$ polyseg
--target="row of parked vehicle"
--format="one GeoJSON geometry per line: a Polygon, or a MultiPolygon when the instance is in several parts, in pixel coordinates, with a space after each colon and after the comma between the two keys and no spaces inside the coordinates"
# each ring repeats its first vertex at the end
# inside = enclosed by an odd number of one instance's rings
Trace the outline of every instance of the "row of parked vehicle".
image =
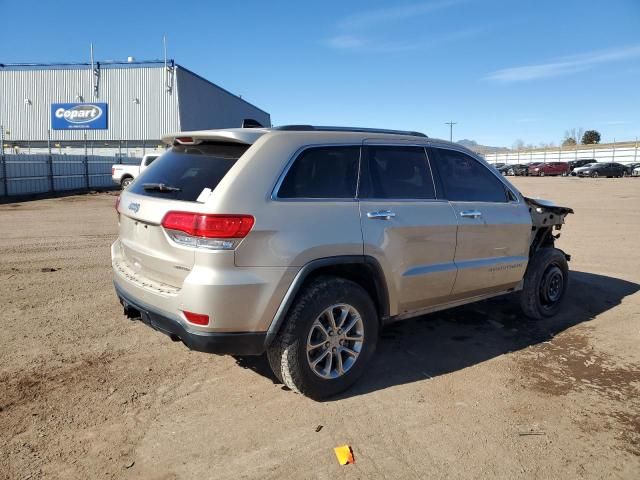
{"type": "Polygon", "coordinates": [[[516,176],[565,176],[596,177],[613,177],[640,176],[640,162],[625,165],[615,162],[599,162],[594,159],[582,159],[568,162],[541,162],[514,164],[496,163],[492,165],[503,175],[516,176]]]}

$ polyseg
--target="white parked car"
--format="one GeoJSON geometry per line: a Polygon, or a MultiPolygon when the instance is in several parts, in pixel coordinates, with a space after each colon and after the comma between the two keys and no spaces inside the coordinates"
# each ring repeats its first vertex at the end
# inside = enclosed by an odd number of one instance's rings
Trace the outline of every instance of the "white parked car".
{"type": "Polygon", "coordinates": [[[632,172],[632,176],[640,176],[640,167],[636,167],[632,172]]]}
{"type": "Polygon", "coordinates": [[[112,178],[113,182],[120,185],[122,189],[127,188],[135,178],[151,164],[160,154],[146,154],[142,159],[140,165],[130,165],[116,164],[112,165],[112,178]]]}

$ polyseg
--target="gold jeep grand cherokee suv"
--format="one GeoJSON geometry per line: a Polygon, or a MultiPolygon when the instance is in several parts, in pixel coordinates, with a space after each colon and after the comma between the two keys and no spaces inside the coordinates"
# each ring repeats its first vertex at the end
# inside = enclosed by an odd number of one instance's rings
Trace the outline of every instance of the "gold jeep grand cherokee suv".
{"type": "Polygon", "coordinates": [[[329,396],[346,389],[361,376],[374,353],[382,324],[518,291],[524,313],[535,320],[556,314],[568,288],[568,255],[555,248],[553,230],[560,228],[571,209],[527,198],[481,158],[465,148],[415,132],[299,125],[275,128],[233,129],[178,133],[163,139],[170,147],[123,192],[118,203],[119,237],[111,249],[115,289],[128,317],[137,318],[195,350],[222,354],[257,355],[265,353],[276,376],[288,387],[315,399],[329,396]]]}

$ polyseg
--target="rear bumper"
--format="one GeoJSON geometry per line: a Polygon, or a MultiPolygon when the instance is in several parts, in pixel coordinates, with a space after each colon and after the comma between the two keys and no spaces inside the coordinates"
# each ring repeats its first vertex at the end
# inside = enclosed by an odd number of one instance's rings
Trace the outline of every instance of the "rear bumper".
{"type": "Polygon", "coordinates": [[[206,332],[190,330],[183,322],[176,318],[172,318],[167,314],[159,311],[126,293],[114,281],[114,286],[118,297],[124,309],[124,313],[131,319],[139,319],[149,326],[167,335],[175,341],[180,340],[190,349],[207,353],[241,355],[261,355],[265,350],[266,332],[206,332]]]}

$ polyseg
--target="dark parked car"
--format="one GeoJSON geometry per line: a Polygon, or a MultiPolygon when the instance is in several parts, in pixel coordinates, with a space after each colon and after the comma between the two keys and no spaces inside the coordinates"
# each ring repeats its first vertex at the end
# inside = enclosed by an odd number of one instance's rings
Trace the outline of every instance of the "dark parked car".
{"type": "Polygon", "coordinates": [[[625,165],[625,170],[624,175],[627,176],[632,176],[633,174],[633,170],[639,167],[640,167],[640,163],[633,163],[625,165]]]}
{"type": "Polygon", "coordinates": [[[577,175],[583,177],[585,176],[590,177],[621,177],[625,175],[626,169],[624,165],[617,163],[596,163],[586,167],[584,167],[577,172],[577,175]]]}
{"type": "Polygon", "coordinates": [[[505,176],[508,175],[508,172],[511,167],[511,165],[506,164],[499,167],[497,167],[498,172],[505,176]]]}
{"type": "Polygon", "coordinates": [[[565,162],[549,162],[543,163],[533,164],[529,166],[528,171],[529,175],[538,176],[543,176],[547,175],[551,176],[556,175],[567,175],[569,171],[569,164],[565,162]]]}
{"type": "Polygon", "coordinates": [[[570,169],[571,173],[576,168],[582,167],[592,163],[597,163],[597,160],[593,159],[580,159],[578,160],[570,161],[569,164],[570,169]]]}
{"type": "Polygon", "coordinates": [[[509,166],[509,170],[507,174],[507,175],[524,176],[528,176],[529,172],[528,171],[530,164],[515,164],[509,166]]]}

